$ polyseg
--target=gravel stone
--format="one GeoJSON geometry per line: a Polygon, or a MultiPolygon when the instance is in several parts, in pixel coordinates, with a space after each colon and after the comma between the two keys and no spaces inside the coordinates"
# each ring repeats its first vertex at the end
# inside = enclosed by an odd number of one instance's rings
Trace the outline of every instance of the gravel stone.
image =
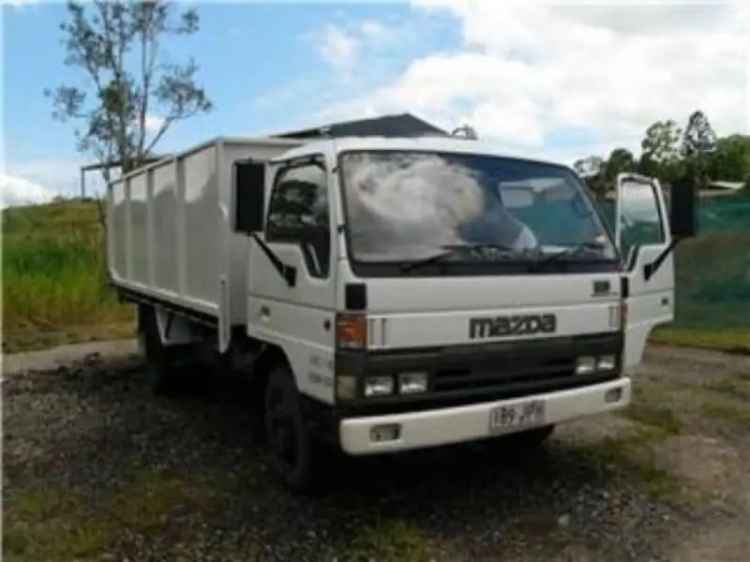
{"type": "MultiPolygon", "coordinates": [[[[712,537],[740,541],[747,533],[726,535],[726,527],[749,528],[750,483],[735,471],[750,465],[750,438],[746,433],[710,434],[710,440],[675,439],[670,451],[678,462],[651,463],[685,475],[677,488],[681,497],[700,485],[725,486],[700,507],[651,493],[629,465],[606,456],[596,457],[604,443],[630,433],[636,424],[619,416],[605,416],[559,428],[543,449],[519,452],[496,440],[382,457],[352,458],[334,454],[326,461],[324,491],[314,496],[291,495],[269,469],[268,454],[254,434],[249,387],[239,377],[187,378],[182,391],[170,398],[151,396],[139,357],[111,358],[92,353],[77,362],[51,370],[9,376],[3,380],[3,493],[6,533],[27,523],[38,533],[57,522],[97,530],[107,539],[89,559],[107,561],[301,561],[398,560],[406,548],[414,548],[416,561],[513,560],[526,561],[559,560],[692,560],[688,546],[701,535],[704,559],[712,559],[712,537]],[[682,443],[702,443],[707,451],[724,451],[712,457],[712,472],[704,479],[689,464],[689,454],[678,447],[682,443]],[[44,517],[28,517],[29,509],[43,510],[44,517]]],[[[699,381],[692,353],[683,365],[671,349],[666,358],[652,357],[643,370],[651,373],[684,372],[699,381]]],[[[740,372],[744,365],[732,359],[723,373],[740,372]]],[[[706,373],[722,372],[712,360],[706,373]]],[[[15,559],[32,560],[30,552],[22,552],[15,559]]]]}

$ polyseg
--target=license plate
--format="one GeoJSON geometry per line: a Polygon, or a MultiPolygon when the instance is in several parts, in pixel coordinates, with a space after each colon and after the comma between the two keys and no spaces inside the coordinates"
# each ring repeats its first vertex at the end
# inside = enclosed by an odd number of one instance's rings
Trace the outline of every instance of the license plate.
{"type": "Polygon", "coordinates": [[[544,425],[545,421],[545,402],[542,400],[532,400],[514,404],[499,406],[490,411],[490,417],[489,428],[491,433],[502,433],[520,429],[544,425]]]}

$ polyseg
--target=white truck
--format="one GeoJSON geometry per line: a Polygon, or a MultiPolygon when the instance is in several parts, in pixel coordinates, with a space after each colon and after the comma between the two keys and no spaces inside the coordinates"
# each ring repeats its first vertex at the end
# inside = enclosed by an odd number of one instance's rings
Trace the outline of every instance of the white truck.
{"type": "Polygon", "coordinates": [[[671,227],[659,182],[630,174],[618,177],[613,226],[609,226],[579,177],[565,165],[498,155],[478,141],[441,136],[330,136],[324,132],[317,138],[220,138],[126,174],[108,187],[108,256],[111,279],[123,298],[138,304],[140,336],[157,390],[179,381],[180,366],[207,352],[219,356],[227,369],[238,369],[249,376],[277,471],[290,487],[301,490],[313,484],[321,444],[333,445],[352,455],[388,453],[516,433],[527,444],[540,443],[558,423],[627,406],[631,398],[631,369],[639,363],[650,329],[673,318],[674,276],[671,252],[677,239],[694,234],[693,190],[673,189],[671,227]]]}

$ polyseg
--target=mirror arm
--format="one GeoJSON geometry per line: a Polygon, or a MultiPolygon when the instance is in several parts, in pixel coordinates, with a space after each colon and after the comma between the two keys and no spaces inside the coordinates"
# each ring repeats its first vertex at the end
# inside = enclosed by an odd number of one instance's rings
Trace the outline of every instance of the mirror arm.
{"type": "Polygon", "coordinates": [[[268,245],[255,232],[251,232],[250,236],[261,248],[278,273],[281,275],[289,287],[294,287],[296,283],[296,268],[283,263],[268,245]]]}
{"type": "Polygon", "coordinates": [[[681,238],[674,237],[670,243],[653,262],[645,265],[644,268],[644,279],[647,281],[656,273],[665,260],[681,240],[681,238]]]}

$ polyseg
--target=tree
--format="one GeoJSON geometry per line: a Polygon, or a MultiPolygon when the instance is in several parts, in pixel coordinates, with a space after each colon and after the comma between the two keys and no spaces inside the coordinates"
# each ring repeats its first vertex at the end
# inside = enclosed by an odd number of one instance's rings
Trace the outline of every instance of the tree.
{"type": "Polygon", "coordinates": [[[632,172],[636,169],[635,159],[632,153],[628,150],[624,148],[616,148],[611,153],[606,163],[605,172],[605,176],[608,183],[613,184],[616,180],[618,174],[625,172],[632,172]]]}
{"type": "Polygon", "coordinates": [[[716,149],[717,141],[717,137],[704,113],[699,110],[691,114],[682,141],[681,151],[684,156],[688,157],[699,154],[704,154],[712,152],[716,149]]]}
{"type": "Polygon", "coordinates": [[[646,135],[641,144],[643,153],[649,155],[649,159],[656,162],[661,162],[675,159],[679,157],[678,144],[681,139],[681,131],[673,120],[668,120],[663,122],[659,121],[651,125],[646,131],[646,135]]]}
{"type": "MultiPolygon", "coordinates": [[[[91,83],[92,93],[75,86],[63,85],[44,93],[52,99],[54,117],[63,121],[74,119],[82,122],[82,128],[75,131],[78,151],[93,153],[100,162],[119,163],[122,171],[126,172],[142,164],[151,155],[154,148],[173,123],[210,110],[212,106],[203,89],[195,83],[197,67],[192,58],[184,64],[168,64],[160,62],[162,40],[169,35],[190,35],[198,30],[199,18],[194,9],[188,9],[173,18],[173,5],[158,1],[135,2],[96,0],[92,4],[68,3],[68,20],[60,26],[65,36],[63,43],[66,51],[65,65],[82,68],[91,83]],[[155,129],[149,121],[156,122],[155,129]]],[[[103,171],[106,181],[110,179],[110,170],[106,167],[103,171]]]]}
{"type": "Polygon", "coordinates": [[[699,188],[704,188],[708,182],[707,170],[708,166],[708,160],[707,155],[716,151],[717,138],[706,116],[700,110],[691,113],[682,141],[681,152],[686,159],[687,167],[686,171],[688,176],[697,182],[699,188]]]}
{"type": "Polygon", "coordinates": [[[646,130],[646,135],[641,144],[642,152],[639,168],[642,173],[649,176],[655,176],[670,182],[677,178],[681,172],[679,145],[682,135],[682,131],[673,120],[655,122],[646,130]]]}
{"type": "Polygon", "coordinates": [[[737,134],[718,139],[716,146],[716,150],[708,155],[707,169],[707,173],[710,178],[718,180],[743,181],[750,172],[750,137],[737,134]]]}

